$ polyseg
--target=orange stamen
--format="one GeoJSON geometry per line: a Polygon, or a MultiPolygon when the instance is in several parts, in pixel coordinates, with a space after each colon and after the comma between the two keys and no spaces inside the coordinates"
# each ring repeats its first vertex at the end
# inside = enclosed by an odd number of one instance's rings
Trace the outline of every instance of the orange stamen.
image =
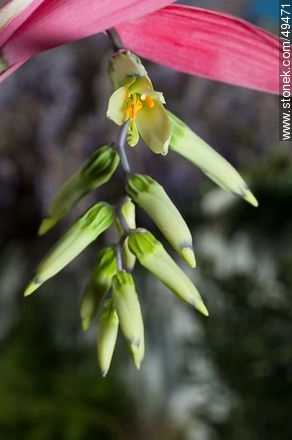
{"type": "Polygon", "coordinates": [[[125,110],[125,116],[130,119],[135,119],[138,111],[143,107],[141,100],[136,96],[134,96],[131,101],[128,105],[125,110]]]}
{"type": "Polygon", "coordinates": [[[155,106],[155,102],[153,98],[150,96],[146,96],[145,100],[147,104],[150,108],[153,108],[155,106]]]}

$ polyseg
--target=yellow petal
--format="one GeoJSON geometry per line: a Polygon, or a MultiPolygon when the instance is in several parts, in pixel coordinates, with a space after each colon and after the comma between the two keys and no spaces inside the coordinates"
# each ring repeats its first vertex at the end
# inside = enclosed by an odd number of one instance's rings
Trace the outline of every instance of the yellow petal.
{"type": "Polygon", "coordinates": [[[153,87],[150,79],[148,76],[144,76],[135,80],[135,81],[128,89],[130,94],[137,93],[141,93],[141,94],[146,91],[148,92],[146,93],[153,91],[153,87]]]}
{"type": "Polygon", "coordinates": [[[142,137],[145,143],[154,153],[159,154],[166,155],[168,152],[168,147],[171,135],[170,125],[168,116],[166,111],[160,101],[155,100],[155,106],[152,108],[150,108],[146,105],[138,112],[136,118],[136,122],[138,130],[142,137]]]}
{"type": "Polygon", "coordinates": [[[158,92],[153,90],[142,89],[138,92],[141,93],[141,100],[144,101],[147,97],[148,96],[152,97],[153,99],[158,100],[163,104],[166,104],[165,99],[162,92],[158,92]]]}
{"type": "Polygon", "coordinates": [[[124,86],[116,90],[111,96],[109,100],[108,108],[107,113],[107,117],[112,120],[118,125],[122,125],[125,121],[125,116],[123,108],[127,88],[124,86]]]}

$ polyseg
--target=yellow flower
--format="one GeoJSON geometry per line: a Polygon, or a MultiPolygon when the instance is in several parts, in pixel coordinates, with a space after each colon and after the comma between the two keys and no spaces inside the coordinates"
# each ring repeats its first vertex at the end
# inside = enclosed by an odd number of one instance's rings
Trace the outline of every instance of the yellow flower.
{"type": "Polygon", "coordinates": [[[135,146],[138,142],[140,134],[144,141],[151,149],[154,153],[166,155],[168,151],[168,147],[171,135],[170,122],[166,111],[164,107],[165,102],[163,94],[154,90],[151,81],[147,75],[145,69],[141,69],[141,64],[139,58],[127,51],[115,54],[110,63],[110,72],[114,72],[111,76],[115,76],[112,83],[117,87],[110,98],[107,113],[107,117],[112,120],[118,125],[122,125],[128,120],[127,139],[130,146],[135,146]],[[115,80],[121,65],[122,65],[120,80],[115,80]],[[127,72],[127,62],[130,67],[127,72]]]}

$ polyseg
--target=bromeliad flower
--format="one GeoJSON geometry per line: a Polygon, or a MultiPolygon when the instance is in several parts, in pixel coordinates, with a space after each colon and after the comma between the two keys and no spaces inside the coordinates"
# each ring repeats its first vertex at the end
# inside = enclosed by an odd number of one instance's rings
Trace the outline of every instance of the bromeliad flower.
{"type": "Polygon", "coordinates": [[[0,80],[6,78],[32,56],[42,51],[104,31],[112,27],[116,27],[126,47],[141,56],[181,71],[233,84],[275,93],[279,92],[278,70],[279,56],[279,39],[269,33],[239,18],[205,9],[180,5],[170,5],[174,0],[98,0],[82,0],[8,0],[0,10],[0,80]]]}
{"type": "Polygon", "coordinates": [[[134,363],[139,370],[145,352],[144,327],[140,304],[132,274],[136,261],[155,276],[180,299],[194,307],[205,316],[209,314],[199,291],[168,253],[161,243],[147,230],[136,227],[135,205],[147,213],[176,252],[192,267],[196,265],[192,235],[185,221],[161,185],[149,176],[131,172],[124,146],[126,142],[132,147],[138,144],[139,134],[154,153],[167,154],[169,148],[195,164],[219,186],[243,198],[256,207],[257,201],[240,175],[228,162],[193,132],[187,125],[166,109],[163,94],[155,90],[142,62],[131,50],[148,58],[187,72],[243,86],[276,92],[278,84],[276,64],[278,60],[278,43],[276,38],[242,20],[209,11],[179,5],[162,8],[172,0],[99,0],[61,0],[9,0],[0,10],[0,80],[6,77],[37,52],[98,32],[107,31],[112,41],[115,52],[110,59],[109,72],[114,90],[109,100],[107,116],[122,128],[116,142],[100,146],[85,163],[63,186],[53,201],[39,231],[45,233],[70,211],[81,198],[101,185],[109,181],[120,164],[123,169],[124,196],[113,205],[101,201],[88,209],[67,231],[41,261],[25,291],[26,296],[31,294],[68,264],[112,225],[116,225],[119,240],[101,249],[93,272],[86,286],[81,303],[81,317],[84,330],[88,328],[101,305],[98,335],[98,358],[103,377],[107,374],[116,344],[119,327],[124,336],[134,363]],[[126,49],[121,45],[113,26],[119,31],[126,49]]]}
{"type": "Polygon", "coordinates": [[[128,120],[127,137],[128,144],[133,147],[138,143],[140,133],[144,141],[151,149],[155,153],[167,154],[171,134],[169,121],[167,113],[163,105],[165,101],[162,93],[154,91],[151,81],[146,71],[139,58],[129,51],[119,51],[112,56],[109,65],[109,71],[114,88],[116,88],[109,101],[107,116],[120,126],[128,120]]]}

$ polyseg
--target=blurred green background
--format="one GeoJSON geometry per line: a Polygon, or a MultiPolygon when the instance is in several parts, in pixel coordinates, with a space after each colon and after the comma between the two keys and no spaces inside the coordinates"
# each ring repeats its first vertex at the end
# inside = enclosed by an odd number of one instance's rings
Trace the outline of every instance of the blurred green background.
{"type": "MultiPolygon", "coordinates": [[[[172,296],[159,282],[137,267],[135,272],[146,328],[146,357],[139,373],[135,370],[120,336],[108,378],[101,379],[96,360],[96,327],[82,333],[79,316],[79,300],[102,240],[93,245],[68,267],[27,300],[22,297],[22,292],[38,261],[68,226],[72,220],[96,199],[114,200],[120,184],[119,176],[80,203],[75,210],[45,237],[37,238],[37,228],[56,190],[99,143],[116,140],[118,129],[104,116],[111,87],[106,71],[107,60],[112,50],[106,36],[99,35],[37,56],[0,86],[0,210],[1,214],[0,303],[0,439],[11,440],[165,439],[208,440],[287,440],[292,438],[292,314],[291,310],[292,282],[292,171],[291,146],[278,141],[277,97],[189,76],[146,62],[156,89],[164,92],[169,109],[173,111],[241,171],[261,204],[256,209],[216,188],[200,171],[173,153],[164,158],[155,156],[143,144],[128,153],[134,170],[150,174],[163,184],[192,229],[198,265],[193,273],[184,266],[201,291],[210,311],[210,319],[204,318],[172,296]]],[[[237,14],[276,32],[272,0],[263,2],[220,0],[189,3],[237,14]]],[[[159,234],[148,218],[138,211],[138,223],[159,234]]],[[[113,240],[110,231],[103,240],[113,240]]]]}

